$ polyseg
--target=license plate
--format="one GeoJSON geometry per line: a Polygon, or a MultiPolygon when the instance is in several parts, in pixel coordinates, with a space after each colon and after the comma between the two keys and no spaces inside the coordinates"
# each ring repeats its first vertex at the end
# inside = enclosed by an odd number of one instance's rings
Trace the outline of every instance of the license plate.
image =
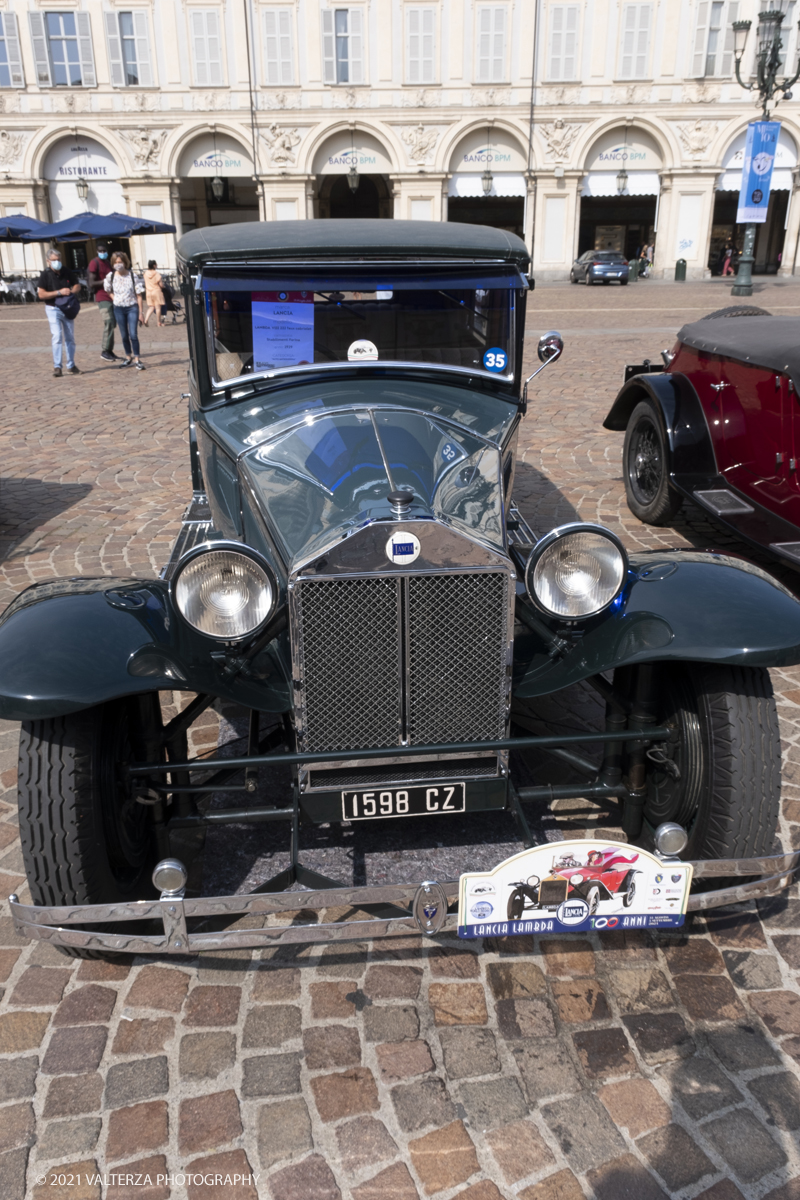
{"type": "Polygon", "coordinates": [[[397,789],[375,789],[367,791],[342,791],[343,820],[349,821],[380,818],[435,815],[465,811],[465,782],[430,786],[419,786],[397,789]]]}

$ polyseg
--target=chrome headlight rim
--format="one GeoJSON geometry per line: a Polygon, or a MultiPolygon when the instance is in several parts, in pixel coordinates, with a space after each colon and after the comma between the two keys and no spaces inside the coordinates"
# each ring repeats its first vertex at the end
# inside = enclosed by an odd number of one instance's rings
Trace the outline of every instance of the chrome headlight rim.
{"type": "Polygon", "coordinates": [[[235,541],[224,539],[217,541],[207,541],[194,546],[179,559],[174,572],[169,582],[169,591],[172,607],[182,622],[192,633],[214,644],[223,645],[242,646],[261,633],[275,615],[278,608],[279,588],[275,570],[263,556],[250,547],[235,541]],[[272,593],[272,605],[269,612],[252,630],[237,636],[225,636],[209,633],[192,624],[182,612],[177,599],[177,585],[186,567],[200,557],[210,552],[228,552],[250,559],[267,577],[272,593]]]}
{"type": "Polygon", "coordinates": [[[629,568],[628,554],[620,538],[612,531],[603,526],[590,522],[574,522],[554,528],[537,541],[526,563],[524,577],[527,596],[536,609],[551,620],[572,624],[590,620],[606,612],[623,591],[626,584],[629,568]],[[602,537],[611,542],[621,555],[622,563],[621,580],[614,594],[601,605],[588,614],[566,616],[553,611],[542,603],[537,596],[533,583],[533,578],[536,566],[545,552],[566,536],[579,533],[591,533],[602,537]]]}

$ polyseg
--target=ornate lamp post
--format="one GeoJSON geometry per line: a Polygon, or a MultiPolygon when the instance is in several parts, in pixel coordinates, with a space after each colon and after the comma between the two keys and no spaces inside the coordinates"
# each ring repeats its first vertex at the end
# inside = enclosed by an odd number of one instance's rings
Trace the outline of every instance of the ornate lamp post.
{"type": "Polygon", "coordinates": [[[89,192],[89,184],[81,175],[76,182],[76,190],[80,201],[85,204],[87,200],[89,192]]]}
{"type": "Polygon", "coordinates": [[[624,165],[617,174],[616,179],[617,193],[622,196],[626,193],[628,185],[628,175],[624,165]]]}
{"type": "MultiPolygon", "coordinates": [[[[751,24],[749,20],[733,22],[735,68],[737,83],[746,90],[758,92],[762,105],[762,120],[770,120],[769,106],[772,101],[776,106],[780,99],[791,99],[790,89],[800,76],[800,60],[797,69],[791,78],[784,76],[780,83],[777,76],[781,70],[781,28],[790,0],[773,0],[774,8],[759,13],[757,32],[758,41],[755,66],[756,70],[756,79],[745,84],[741,75],[741,65],[751,24]]],[[[753,222],[746,225],[743,253],[739,265],[736,284],[731,288],[731,294],[738,296],[752,296],[752,272],[756,227],[753,222]]]]}

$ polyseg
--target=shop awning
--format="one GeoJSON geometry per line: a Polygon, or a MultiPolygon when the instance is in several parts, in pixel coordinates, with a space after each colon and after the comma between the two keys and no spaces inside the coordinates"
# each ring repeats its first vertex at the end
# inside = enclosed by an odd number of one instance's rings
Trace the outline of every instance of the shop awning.
{"type": "MultiPolygon", "coordinates": [[[[475,198],[482,198],[485,194],[483,188],[482,177],[480,173],[463,172],[453,175],[449,182],[448,193],[450,197],[475,198]]],[[[504,172],[493,172],[493,186],[490,196],[495,197],[524,197],[526,193],[525,177],[520,173],[504,172]]]]}
{"type": "MultiPolygon", "coordinates": [[[[717,191],[732,191],[739,192],[741,188],[742,171],[725,171],[718,178],[717,191]]],[[[792,170],[783,168],[773,169],[771,191],[783,190],[792,191],[792,170]]]]}
{"type": "MultiPolygon", "coordinates": [[[[582,192],[583,197],[610,197],[618,195],[617,184],[617,172],[592,172],[584,177],[582,192]]],[[[660,182],[658,172],[653,172],[632,170],[627,172],[628,179],[626,195],[633,196],[658,196],[660,189],[660,182]]]]}

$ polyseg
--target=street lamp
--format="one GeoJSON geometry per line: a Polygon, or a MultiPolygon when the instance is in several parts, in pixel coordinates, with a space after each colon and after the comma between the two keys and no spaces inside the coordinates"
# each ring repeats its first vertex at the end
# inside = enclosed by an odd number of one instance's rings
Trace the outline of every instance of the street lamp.
{"type": "Polygon", "coordinates": [[[354,159],[351,163],[351,167],[346,176],[349,188],[354,195],[356,193],[360,185],[360,178],[354,159]]]}
{"type": "Polygon", "coordinates": [[[617,174],[616,178],[617,190],[618,195],[623,195],[626,193],[628,185],[628,175],[624,165],[617,174]]]}
{"type": "Polygon", "coordinates": [[[83,177],[79,177],[76,183],[76,189],[79,199],[82,203],[86,203],[89,192],[89,186],[87,181],[83,177]]]}
{"type": "Polygon", "coordinates": [[[485,196],[489,196],[492,191],[494,183],[493,175],[488,165],[487,165],[481,176],[482,188],[485,196]]]}
{"type": "MultiPolygon", "coordinates": [[[[754,81],[746,83],[742,79],[741,66],[751,25],[749,19],[732,23],[736,80],[743,89],[758,92],[762,106],[762,120],[770,120],[769,104],[777,105],[781,99],[790,99],[790,87],[800,78],[800,61],[792,78],[785,76],[779,83],[778,75],[782,68],[780,52],[782,48],[781,26],[791,0],[772,0],[773,7],[759,13],[754,81]]],[[[751,297],[756,225],[750,222],[746,227],[743,252],[739,265],[736,284],[731,288],[731,295],[751,297]]]]}
{"type": "Polygon", "coordinates": [[[215,176],[211,182],[211,189],[215,201],[219,202],[222,200],[224,192],[224,181],[219,176],[215,176]]]}

